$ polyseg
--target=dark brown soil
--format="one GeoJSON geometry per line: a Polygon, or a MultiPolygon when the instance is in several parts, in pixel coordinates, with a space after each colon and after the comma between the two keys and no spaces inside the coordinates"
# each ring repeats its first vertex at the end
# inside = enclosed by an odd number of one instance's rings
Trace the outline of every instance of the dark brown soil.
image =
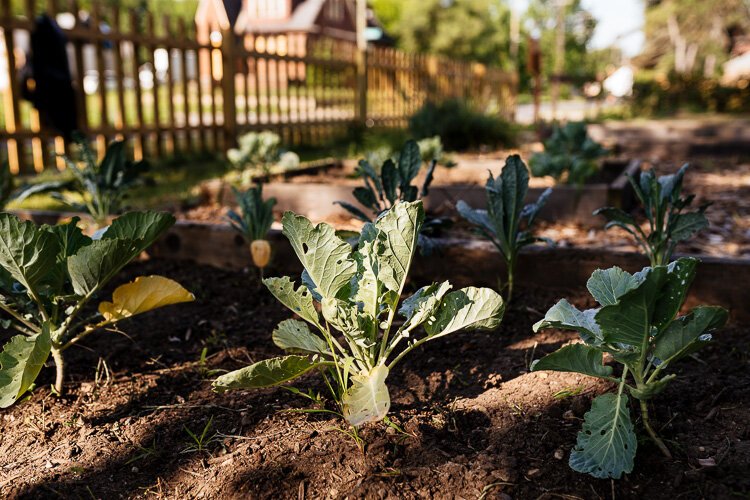
{"type": "MultiPolygon", "coordinates": [[[[364,454],[342,431],[342,422],[331,415],[290,412],[298,408],[312,408],[309,402],[282,389],[214,394],[210,389],[211,370],[229,370],[277,353],[269,337],[274,325],[290,314],[257,284],[256,276],[182,263],[155,260],[132,265],[118,278],[121,283],[139,274],[162,274],[179,280],[196,295],[198,301],[141,316],[120,325],[120,332],[102,332],[69,353],[70,376],[64,397],[53,397],[48,389],[53,369],[45,369],[30,399],[0,413],[0,497],[7,498],[340,498],[618,498],[651,499],[734,498],[750,494],[750,376],[747,372],[750,330],[733,325],[716,334],[716,341],[679,367],[679,376],[653,407],[655,421],[676,457],[665,460],[642,434],[634,472],[619,481],[598,480],[571,471],[566,461],[590,399],[608,388],[606,384],[576,374],[528,373],[529,361],[575,338],[573,334],[552,331],[533,335],[530,326],[562,294],[584,307],[585,295],[522,289],[498,332],[460,334],[425,345],[389,376],[393,404],[390,416],[407,435],[378,424],[366,427],[361,434],[367,443],[364,454]],[[202,451],[187,431],[199,434],[208,429],[202,451]]],[[[299,387],[324,391],[318,378],[305,378],[299,387]]]]}

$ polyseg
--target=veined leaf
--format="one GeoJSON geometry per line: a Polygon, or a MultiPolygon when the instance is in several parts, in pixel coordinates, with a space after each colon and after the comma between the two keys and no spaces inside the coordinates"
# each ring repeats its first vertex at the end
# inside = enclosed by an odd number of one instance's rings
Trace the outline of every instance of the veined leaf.
{"type": "Polygon", "coordinates": [[[603,306],[596,315],[595,318],[602,331],[604,340],[610,343],[621,343],[636,347],[641,347],[647,337],[651,335],[651,325],[656,301],[665,283],[667,271],[665,266],[658,266],[654,268],[646,268],[642,273],[635,275],[644,279],[639,285],[622,296],[617,304],[603,306]]]}
{"type": "Polygon", "coordinates": [[[145,250],[172,226],[175,222],[174,216],[165,212],[141,211],[143,212],[130,212],[122,215],[116,218],[103,234],[102,239],[110,239],[127,240],[133,242],[131,250],[132,255],[131,259],[145,250]]]}
{"type": "Polygon", "coordinates": [[[540,359],[533,362],[531,366],[531,371],[549,370],[554,371],[579,373],[591,376],[603,378],[610,377],[612,373],[612,367],[603,364],[603,355],[600,349],[583,344],[572,344],[563,347],[556,351],[540,359]]]}
{"type": "Polygon", "coordinates": [[[402,190],[404,190],[417,175],[421,166],[422,160],[420,150],[417,142],[413,140],[409,140],[404,145],[399,156],[398,163],[398,168],[402,190]]]}
{"type": "Polygon", "coordinates": [[[103,239],[94,241],[90,244],[81,248],[73,255],[69,257],[67,262],[68,272],[76,294],[82,296],[88,295],[105,284],[127,264],[132,260],[132,246],[129,241],[116,239],[103,239]]]}
{"type": "Polygon", "coordinates": [[[670,263],[667,267],[667,272],[666,281],[661,291],[656,303],[652,322],[660,331],[668,325],[676,316],[685,300],[690,286],[695,276],[695,269],[699,260],[693,258],[684,257],[670,263]]]}
{"type": "Polygon", "coordinates": [[[146,277],[139,277],[129,283],[119,286],[113,293],[113,302],[101,302],[98,309],[106,321],[111,322],[126,318],[158,308],[174,304],[195,301],[194,296],[175,281],[159,276],[150,276],[146,277]]]}
{"type": "Polygon", "coordinates": [[[687,354],[692,343],[701,342],[701,338],[709,332],[724,325],[728,317],[728,312],[721,307],[707,306],[700,306],[695,308],[687,315],[679,318],[673,322],[660,334],[656,337],[653,355],[663,362],[672,361],[683,357],[687,354]]]}
{"type": "Polygon", "coordinates": [[[386,198],[392,206],[398,199],[398,192],[397,192],[401,179],[398,171],[395,165],[391,159],[387,159],[382,166],[381,171],[383,191],[386,198]]]}
{"type": "Polygon", "coordinates": [[[34,290],[41,283],[48,279],[50,270],[54,269],[60,246],[58,238],[52,233],[28,221],[23,222],[13,215],[6,213],[0,213],[0,265],[16,280],[28,290],[34,290]]]}
{"type": "Polygon", "coordinates": [[[40,333],[32,336],[19,335],[12,337],[10,341],[4,345],[3,349],[0,353],[0,408],[6,408],[10,406],[29,389],[35,380],[49,356],[51,344],[49,325],[45,322],[40,333]]]}
{"type": "Polygon", "coordinates": [[[387,414],[390,407],[390,397],[385,381],[389,372],[388,368],[384,365],[376,365],[370,372],[351,375],[352,386],[343,394],[342,402],[344,416],[348,423],[355,427],[368,423],[382,420],[387,414]]]}
{"type": "Polygon", "coordinates": [[[672,229],[672,239],[676,242],[687,240],[699,231],[709,226],[708,220],[702,211],[680,214],[676,216],[677,218],[672,229]]]}
{"type": "Polygon", "coordinates": [[[549,328],[554,328],[578,331],[583,340],[588,344],[592,344],[600,343],[603,337],[601,330],[595,319],[595,317],[599,309],[592,309],[581,311],[571,304],[566,299],[562,299],[546,312],[545,318],[533,325],[533,331],[537,332],[542,329],[549,328]]]}
{"type": "Polygon", "coordinates": [[[488,288],[468,287],[446,294],[433,320],[428,320],[425,325],[425,330],[430,337],[437,338],[462,329],[486,329],[491,330],[497,328],[501,322],[505,308],[504,299],[496,292],[488,288]]]}
{"type": "Polygon", "coordinates": [[[292,319],[281,321],[273,332],[272,337],[275,344],[280,348],[293,353],[314,354],[330,354],[329,347],[325,340],[311,332],[306,323],[292,319]]]}
{"type": "Polygon", "coordinates": [[[494,236],[495,232],[495,229],[489,217],[487,210],[477,209],[472,209],[464,200],[459,200],[456,205],[457,210],[460,215],[473,225],[477,226],[482,230],[494,236]]]}
{"type": "Polygon", "coordinates": [[[435,283],[421,288],[411,296],[403,301],[398,312],[406,318],[405,327],[412,327],[420,324],[434,317],[441,302],[444,297],[453,286],[447,281],[440,283],[435,283]]]}
{"type": "Polygon", "coordinates": [[[324,297],[332,298],[337,296],[349,283],[356,270],[356,266],[351,257],[351,246],[336,235],[333,227],[324,223],[315,226],[306,218],[287,211],[282,218],[283,234],[287,236],[295,252],[315,285],[318,292],[324,297]]]}
{"type": "Polygon", "coordinates": [[[637,447],[637,440],[630,417],[628,406],[628,397],[624,394],[607,393],[597,397],[592,402],[591,409],[585,414],[583,428],[578,434],[577,443],[571,454],[569,462],[572,469],[602,479],[610,478],[619,479],[623,473],[628,473],[632,471],[637,447]]]}
{"type": "Polygon", "coordinates": [[[319,315],[315,307],[312,293],[304,286],[300,286],[295,291],[294,284],[288,276],[281,278],[268,278],[263,280],[263,282],[269,290],[279,301],[296,314],[315,325],[320,325],[319,315]]]}
{"type": "Polygon", "coordinates": [[[314,359],[307,356],[291,355],[260,361],[254,364],[220,376],[212,384],[213,389],[220,392],[233,389],[248,389],[269,387],[282,385],[296,378],[313,369],[326,366],[330,363],[314,359]]]}
{"type": "Polygon", "coordinates": [[[358,246],[357,250],[354,254],[354,259],[357,264],[356,282],[357,282],[355,294],[353,300],[359,304],[361,304],[362,310],[374,318],[380,313],[379,308],[382,289],[383,287],[378,275],[379,271],[378,258],[375,247],[377,245],[376,241],[361,241],[358,246]]]}
{"type": "Polygon", "coordinates": [[[638,286],[639,282],[634,276],[618,267],[613,267],[605,270],[599,269],[595,270],[587,282],[587,288],[596,301],[603,306],[616,304],[621,296],[638,286]]]}

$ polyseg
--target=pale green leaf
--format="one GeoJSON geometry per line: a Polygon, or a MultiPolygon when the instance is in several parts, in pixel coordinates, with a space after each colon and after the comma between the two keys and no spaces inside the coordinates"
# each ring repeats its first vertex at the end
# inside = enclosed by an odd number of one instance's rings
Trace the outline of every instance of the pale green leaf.
{"type": "Polygon", "coordinates": [[[545,318],[533,325],[533,331],[537,332],[542,329],[551,328],[563,329],[577,331],[585,342],[589,344],[593,344],[600,343],[602,339],[602,332],[594,317],[600,309],[592,309],[581,311],[571,304],[566,299],[562,299],[546,312],[545,318]]]}
{"type": "Polygon", "coordinates": [[[292,319],[288,319],[279,323],[272,335],[273,342],[280,348],[293,353],[330,354],[329,347],[325,340],[311,332],[307,324],[301,321],[292,319]]]}
{"type": "Polygon", "coordinates": [[[505,308],[504,302],[501,296],[492,289],[468,287],[446,294],[433,320],[428,320],[424,327],[429,337],[436,338],[463,329],[496,329],[501,323],[505,308]]]}
{"type": "Polygon", "coordinates": [[[49,356],[51,345],[49,325],[45,323],[40,333],[32,336],[19,335],[12,337],[10,341],[4,345],[3,349],[0,353],[0,408],[6,408],[10,406],[31,387],[49,356]]]}
{"type": "Polygon", "coordinates": [[[531,366],[531,371],[549,370],[554,371],[579,373],[595,377],[607,378],[611,376],[612,372],[612,367],[603,364],[602,350],[583,344],[572,344],[563,347],[556,351],[540,359],[533,362],[531,366]]]}
{"type": "Polygon", "coordinates": [[[587,282],[587,288],[597,302],[603,306],[616,304],[621,296],[638,286],[638,280],[634,276],[618,267],[613,267],[608,269],[599,269],[595,270],[587,282]]]}
{"type": "Polygon", "coordinates": [[[281,278],[267,278],[263,282],[272,294],[283,304],[295,313],[305,320],[315,325],[320,325],[319,315],[315,307],[312,293],[304,286],[300,286],[295,291],[294,284],[288,276],[281,278]]]}
{"type": "Polygon", "coordinates": [[[399,313],[407,319],[403,328],[419,325],[434,316],[444,297],[453,286],[447,281],[440,283],[435,283],[431,285],[423,287],[402,302],[399,313]]]}
{"type": "Polygon", "coordinates": [[[270,387],[284,384],[316,368],[325,366],[329,364],[306,356],[290,355],[260,361],[254,364],[223,375],[214,380],[212,386],[214,390],[221,392],[234,389],[246,389],[270,387]]]}
{"type": "Polygon", "coordinates": [[[637,440],[630,417],[628,406],[628,397],[624,394],[607,393],[597,397],[592,402],[591,409],[585,414],[583,428],[578,434],[577,443],[571,453],[569,464],[576,471],[589,474],[597,478],[604,479],[610,478],[619,479],[623,473],[628,473],[632,471],[637,447],[637,440]]]}
{"type": "Polygon", "coordinates": [[[351,387],[343,394],[342,403],[344,416],[348,423],[357,428],[366,423],[380,421],[386,416],[390,407],[390,397],[385,381],[390,370],[384,365],[377,365],[369,372],[351,375],[351,387]]]}

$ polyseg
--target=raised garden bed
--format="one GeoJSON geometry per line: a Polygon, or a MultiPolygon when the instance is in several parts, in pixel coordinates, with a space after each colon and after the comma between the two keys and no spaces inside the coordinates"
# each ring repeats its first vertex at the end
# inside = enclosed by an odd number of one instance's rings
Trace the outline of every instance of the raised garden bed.
{"type": "MultiPolygon", "coordinates": [[[[401,365],[392,373],[392,418],[407,434],[400,434],[381,425],[365,427],[366,452],[362,455],[350,438],[339,432],[340,420],[324,414],[305,414],[289,411],[307,403],[283,389],[215,394],[210,391],[208,370],[231,369],[278,353],[270,341],[272,327],[290,314],[246,274],[172,260],[157,259],[128,266],[111,287],[143,274],[159,273],[179,281],[196,293],[196,303],[177,306],[168,314],[148,314],[121,324],[122,333],[92,335],[83,344],[92,349],[72,349],[69,392],[61,398],[50,395],[51,368],[45,368],[31,399],[2,412],[0,424],[0,488],[5,498],[104,498],[127,497],[210,498],[612,498],[634,499],[727,498],[748,493],[750,378],[747,372],[750,330],[732,325],[715,334],[716,341],[700,352],[700,361],[687,359],[678,369],[679,377],[664,392],[652,416],[675,452],[674,460],[665,460],[646,438],[641,441],[634,471],[619,481],[600,480],[571,471],[566,461],[591,398],[606,389],[608,384],[575,374],[528,372],[529,362],[575,338],[575,333],[554,331],[531,334],[531,324],[561,295],[534,288],[521,288],[499,331],[459,334],[426,345],[410,363],[401,365]],[[187,430],[200,434],[210,420],[204,451],[197,451],[187,430]],[[104,353],[107,371],[95,352],[104,353]]],[[[299,385],[302,389],[325,390],[317,378],[304,378],[299,385]]],[[[583,295],[565,295],[580,307],[587,304],[583,295]]]]}
{"type": "MultiPolygon", "coordinates": [[[[633,195],[626,174],[637,176],[640,170],[640,162],[636,160],[608,160],[603,163],[600,173],[588,183],[581,187],[561,184],[553,186],[553,192],[539,217],[546,220],[564,220],[594,226],[603,226],[604,219],[591,215],[595,209],[605,206],[613,206],[628,209],[633,206],[633,195]]],[[[288,210],[305,214],[313,220],[339,219],[350,215],[335,201],[343,201],[358,205],[352,194],[353,187],[361,184],[361,180],[340,175],[321,178],[310,176],[291,182],[270,182],[264,185],[264,195],[275,197],[278,202],[276,209],[282,212],[288,210]]],[[[484,185],[488,170],[497,173],[502,165],[502,159],[466,161],[463,167],[446,168],[438,167],[433,184],[424,200],[426,211],[443,216],[456,216],[455,203],[461,199],[479,209],[487,206],[484,185]]],[[[221,181],[210,181],[202,184],[201,188],[205,202],[231,206],[234,202],[229,185],[221,181]]],[[[532,202],[551,184],[545,179],[533,179],[527,200],[532,202]]],[[[351,176],[353,168],[350,164],[348,171],[351,176]]]]}

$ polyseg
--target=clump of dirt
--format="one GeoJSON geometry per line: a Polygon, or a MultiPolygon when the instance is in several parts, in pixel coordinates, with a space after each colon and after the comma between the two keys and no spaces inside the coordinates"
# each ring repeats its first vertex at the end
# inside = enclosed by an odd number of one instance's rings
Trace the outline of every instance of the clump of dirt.
{"type": "MultiPolygon", "coordinates": [[[[248,273],[233,273],[187,263],[153,260],[130,265],[117,281],[125,282],[140,274],[160,274],[176,279],[196,294],[197,301],[141,316],[120,325],[119,330],[92,335],[69,355],[70,377],[64,397],[51,396],[52,369],[46,367],[31,398],[0,413],[0,488],[4,498],[148,498],[491,498],[725,498],[749,493],[750,437],[750,377],[747,373],[750,331],[737,325],[723,329],[700,355],[679,365],[677,379],[653,405],[655,423],[676,457],[671,461],[664,459],[641,432],[635,471],[618,481],[597,480],[571,471],[566,459],[592,397],[608,389],[608,384],[578,375],[527,371],[531,361],[575,338],[570,332],[548,331],[532,334],[531,325],[562,295],[581,306],[591,305],[587,296],[539,289],[520,290],[499,331],[464,333],[427,343],[390,374],[393,422],[400,428],[369,424],[360,433],[367,445],[361,452],[337,417],[294,411],[313,408],[309,402],[282,389],[212,393],[209,381],[218,374],[279,353],[269,339],[275,324],[291,315],[248,273]]],[[[300,389],[325,392],[319,379],[311,377],[300,380],[300,389]]]]}

